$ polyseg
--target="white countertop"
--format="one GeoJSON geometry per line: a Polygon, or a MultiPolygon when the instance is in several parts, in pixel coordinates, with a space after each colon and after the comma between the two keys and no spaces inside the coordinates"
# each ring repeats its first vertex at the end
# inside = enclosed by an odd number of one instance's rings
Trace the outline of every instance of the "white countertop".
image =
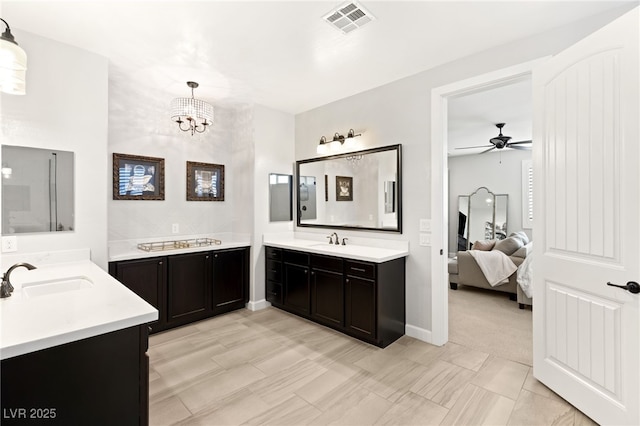
{"type": "Polygon", "coordinates": [[[408,242],[402,241],[385,240],[363,239],[358,240],[356,237],[347,237],[354,240],[354,244],[348,243],[344,245],[329,244],[324,235],[306,235],[301,238],[292,234],[265,234],[263,238],[263,243],[268,246],[319,254],[378,263],[384,262],[408,256],[409,255],[408,242]]]}
{"type": "Polygon", "coordinates": [[[0,359],[4,359],[150,322],[159,318],[157,310],[89,260],[40,265],[33,262],[37,269],[31,270],[17,268],[11,273],[10,280],[15,289],[11,297],[0,299],[0,359]],[[30,284],[46,281],[61,280],[70,277],[77,277],[90,280],[91,285],[85,288],[79,288],[57,293],[28,296],[23,287],[28,288],[30,284]]]}
{"type": "Polygon", "coordinates": [[[151,239],[137,240],[122,240],[109,242],[109,262],[127,260],[139,259],[188,253],[206,251],[210,251],[245,247],[249,247],[251,244],[249,236],[244,235],[224,234],[209,234],[205,235],[185,235],[151,239]],[[222,241],[220,245],[210,245],[176,249],[152,251],[145,251],[137,248],[138,243],[148,243],[161,241],[184,240],[195,239],[197,238],[210,238],[222,241]]]}

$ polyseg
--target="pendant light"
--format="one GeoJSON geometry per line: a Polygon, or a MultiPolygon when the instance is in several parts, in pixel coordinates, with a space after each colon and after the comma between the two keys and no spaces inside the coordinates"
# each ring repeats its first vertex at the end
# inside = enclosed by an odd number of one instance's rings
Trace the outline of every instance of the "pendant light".
{"type": "Polygon", "coordinates": [[[176,122],[182,131],[190,131],[192,136],[196,133],[203,133],[209,125],[213,124],[213,106],[207,102],[194,98],[194,89],[200,85],[196,82],[188,81],[187,84],[191,89],[192,98],[177,98],[173,100],[171,104],[172,120],[176,122]],[[183,123],[187,125],[183,128],[183,123]]]}
{"type": "Polygon", "coordinates": [[[26,80],[27,56],[25,52],[17,43],[11,32],[9,24],[4,19],[0,19],[6,26],[6,30],[0,35],[0,92],[17,95],[24,95],[26,92],[26,80]]]}

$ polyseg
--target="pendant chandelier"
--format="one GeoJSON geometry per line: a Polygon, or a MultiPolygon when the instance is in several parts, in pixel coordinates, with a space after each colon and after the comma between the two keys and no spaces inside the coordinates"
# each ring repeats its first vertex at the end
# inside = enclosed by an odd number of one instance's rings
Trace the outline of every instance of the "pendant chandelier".
{"type": "Polygon", "coordinates": [[[176,122],[182,131],[190,131],[192,136],[196,133],[203,133],[209,125],[213,124],[213,106],[206,102],[194,98],[194,89],[200,85],[196,82],[188,81],[187,85],[191,88],[192,98],[176,98],[171,102],[172,120],[176,122]]]}
{"type": "Polygon", "coordinates": [[[27,56],[25,52],[17,43],[11,32],[9,25],[4,19],[0,19],[6,26],[6,30],[0,35],[0,92],[17,95],[24,95],[26,92],[26,80],[27,56]]]}

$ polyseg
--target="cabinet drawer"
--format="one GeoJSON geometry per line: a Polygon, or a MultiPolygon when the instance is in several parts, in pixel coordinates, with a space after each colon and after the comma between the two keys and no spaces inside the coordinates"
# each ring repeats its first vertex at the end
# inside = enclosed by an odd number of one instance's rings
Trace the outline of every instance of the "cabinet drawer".
{"type": "Polygon", "coordinates": [[[283,299],[282,284],[271,281],[267,281],[266,290],[266,299],[270,302],[278,304],[283,304],[283,299]]]}
{"type": "Polygon", "coordinates": [[[307,266],[309,263],[309,254],[303,252],[291,251],[287,250],[283,252],[283,260],[288,263],[307,266]]]}
{"type": "Polygon", "coordinates": [[[266,259],[274,260],[278,261],[282,260],[282,249],[270,247],[266,247],[266,259]]]}
{"type": "Polygon", "coordinates": [[[343,269],[343,262],[342,258],[326,256],[312,255],[311,258],[311,264],[312,268],[320,269],[342,273],[343,269]]]}
{"type": "Polygon", "coordinates": [[[282,282],[282,263],[277,261],[267,260],[267,271],[266,269],[267,280],[278,282],[282,282]]]}
{"type": "Polygon", "coordinates": [[[375,279],[375,265],[371,263],[360,262],[349,260],[345,260],[345,273],[348,275],[356,276],[371,279],[375,279]]]}

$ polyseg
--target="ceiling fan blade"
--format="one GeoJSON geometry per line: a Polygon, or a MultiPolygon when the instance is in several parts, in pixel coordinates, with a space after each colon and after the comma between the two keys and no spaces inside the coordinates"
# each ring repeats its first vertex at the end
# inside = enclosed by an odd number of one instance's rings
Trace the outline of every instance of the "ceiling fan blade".
{"type": "Polygon", "coordinates": [[[532,140],[526,140],[522,141],[514,142],[509,142],[508,145],[519,144],[533,143],[532,142],[532,140]]]}
{"type": "Polygon", "coordinates": [[[531,147],[519,146],[511,146],[511,143],[508,147],[508,148],[520,150],[524,150],[531,151],[532,148],[531,147]]]}
{"type": "Polygon", "coordinates": [[[494,145],[483,145],[481,146],[476,146],[464,147],[454,148],[457,149],[472,149],[481,148],[494,147],[494,145]]]}
{"type": "Polygon", "coordinates": [[[481,152],[480,154],[482,154],[493,150],[497,148],[494,146],[492,146],[492,147],[486,150],[481,152]]]}

